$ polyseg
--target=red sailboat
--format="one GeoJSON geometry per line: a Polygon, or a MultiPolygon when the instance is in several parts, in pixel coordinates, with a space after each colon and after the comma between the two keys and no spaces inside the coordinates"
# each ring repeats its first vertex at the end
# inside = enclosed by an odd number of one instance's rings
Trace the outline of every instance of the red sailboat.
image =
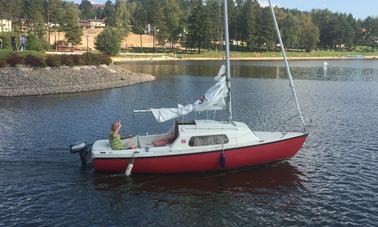
{"type": "MultiPolygon", "coordinates": [[[[138,113],[143,112],[151,112],[158,122],[162,122],[180,117],[192,112],[213,111],[227,110],[228,119],[224,121],[207,120],[177,121],[167,133],[154,135],[135,136],[122,141],[124,145],[124,150],[112,150],[108,140],[96,140],[90,150],[94,170],[99,172],[118,173],[125,172],[127,176],[133,173],[176,173],[199,172],[226,170],[259,165],[291,158],[299,151],[306,139],[307,135],[303,118],[298,102],[286,55],[272,6],[271,7],[272,13],[285,62],[291,88],[303,126],[303,132],[266,132],[252,131],[245,123],[234,121],[232,117],[230,65],[227,8],[227,0],[224,0],[226,55],[226,65],[223,65],[215,79],[216,83],[200,98],[195,102],[186,106],[180,105],[176,108],[165,108],[133,111],[138,113]]],[[[78,151],[87,144],[71,146],[71,151],[78,151]]]]}

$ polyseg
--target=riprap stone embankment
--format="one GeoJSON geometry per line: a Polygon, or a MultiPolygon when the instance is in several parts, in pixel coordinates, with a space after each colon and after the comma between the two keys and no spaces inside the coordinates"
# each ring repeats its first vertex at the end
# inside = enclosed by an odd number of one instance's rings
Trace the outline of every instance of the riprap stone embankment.
{"type": "Polygon", "coordinates": [[[70,67],[66,66],[54,68],[32,68],[21,66],[0,68],[0,96],[17,96],[40,95],[79,92],[97,90],[120,87],[151,81],[156,78],[152,75],[140,73],[134,73],[126,70],[116,65],[108,66],[104,65],[98,66],[78,66],[70,67]]]}

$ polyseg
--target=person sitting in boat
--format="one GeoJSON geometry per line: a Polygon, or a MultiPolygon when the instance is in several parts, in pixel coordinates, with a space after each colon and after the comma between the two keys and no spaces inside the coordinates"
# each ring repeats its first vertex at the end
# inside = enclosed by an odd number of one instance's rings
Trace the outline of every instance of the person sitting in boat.
{"type": "Polygon", "coordinates": [[[112,124],[111,129],[111,130],[109,134],[109,144],[110,144],[112,149],[115,150],[122,150],[124,149],[124,145],[122,144],[121,137],[119,133],[119,131],[122,126],[120,121],[116,121],[112,124]]]}

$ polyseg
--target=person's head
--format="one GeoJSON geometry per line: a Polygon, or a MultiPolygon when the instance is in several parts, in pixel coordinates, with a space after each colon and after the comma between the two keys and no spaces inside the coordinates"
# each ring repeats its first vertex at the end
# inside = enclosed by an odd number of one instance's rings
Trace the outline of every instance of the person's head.
{"type": "Polygon", "coordinates": [[[116,122],[113,122],[111,127],[112,131],[116,131],[120,126],[120,122],[118,121],[114,121],[116,122]]]}

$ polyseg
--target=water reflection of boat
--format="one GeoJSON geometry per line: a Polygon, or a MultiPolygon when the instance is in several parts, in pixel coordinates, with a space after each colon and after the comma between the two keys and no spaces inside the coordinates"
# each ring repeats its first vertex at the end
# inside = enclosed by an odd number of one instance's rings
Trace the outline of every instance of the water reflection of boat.
{"type": "Polygon", "coordinates": [[[216,121],[212,119],[176,122],[172,126],[171,130],[164,134],[136,136],[123,141],[130,145],[121,150],[112,150],[108,140],[97,140],[93,145],[91,151],[94,170],[100,172],[118,173],[124,172],[128,175],[135,173],[176,173],[203,172],[235,169],[264,164],[288,159],[294,156],[299,150],[308,136],[298,102],[285,52],[273,9],[272,13],[281,46],[292,91],[303,126],[303,132],[262,132],[252,131],[245,123],[234,121],[232,111],[231,85],[227,7],[227,1],[225,0],[224,5],[226,56],[226,65],[222,65],[215,79],[216,83],[206,91],[207,92],[192,104],[180,105],[176,108],[152,108],[148,110],[139,110],[134,112],[151,112],[158,122],[163,122],[180,117],[183,117],[192,112],[202,112],[206,111],[213,116],[219,111],[227,110],[227,119],[223,121],[216,121]]]}
{"type": "Polygon", "coordinates": [[[131,192],[156,192],[167,193],[190,194],[195,194],[229,192],[236,192],[240,193],[253,192],[262,193],[271,189],[284,188],[302,188],[303,186],[301,178],[302,174],[296,167],[287,162],[279,162],[281,163],[270,164],[263,166],[225,172],[200,174],[161,175],[158,177],[151,175],[136,175],[131,179],[125,178],[121,175],[94,174],[94,184],[97,190],[112,190],[124,188],[131,192]]]}

